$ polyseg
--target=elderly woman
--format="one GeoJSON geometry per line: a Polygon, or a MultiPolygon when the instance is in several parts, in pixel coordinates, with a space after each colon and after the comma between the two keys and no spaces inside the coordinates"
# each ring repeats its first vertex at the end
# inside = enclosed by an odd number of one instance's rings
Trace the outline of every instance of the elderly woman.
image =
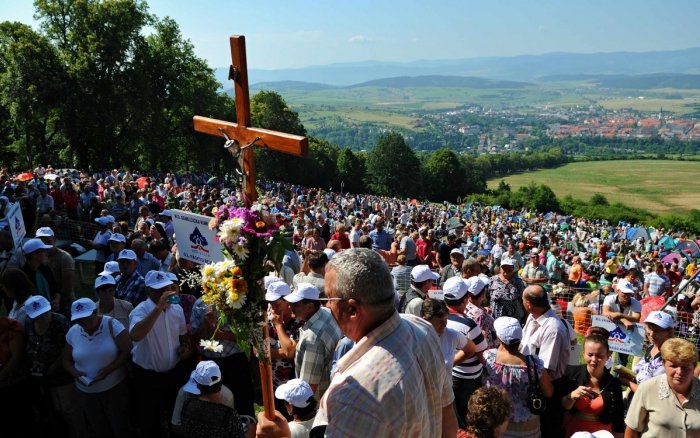
{"type": "Polygon", "coordinates": [[[665,312],[657,311],[649,312],[649,314],[645,320],[645,329],[647,337],[651,345],[645,353],[633,367],[633,372],[637,375],[633,376],[626,372],[624,368],[618,368],[619,377],[623,385],[629,386],[632,392],[636,392],[639,384],[656,376],[664,374],[663,361],[661,357],[661,347],[665,342],[673,337],[673,330],[674,324],[673,317],[665,312]]]}
{"type": "Polygon", "coordinates": [[[689,341],[673,337],[663,343],[660,350],[665,374],[651,378],[639,384],[635,395],[629,408],[625,422],[627,426],[625,433],[625,438],[648,437],[682,438],[700,435],[700,380],[692,375],[698,358],[696,347],[689,341]]]}

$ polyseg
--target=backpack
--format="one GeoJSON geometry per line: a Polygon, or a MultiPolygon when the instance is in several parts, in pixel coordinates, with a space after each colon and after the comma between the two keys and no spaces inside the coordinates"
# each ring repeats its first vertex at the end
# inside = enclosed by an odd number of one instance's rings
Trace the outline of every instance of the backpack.
{"type": "Polygon", "coordinates": [[[405,313],[406,306],[410,302],[415,298],[421,298],[421,297],[411,286],[401,298],[399,302],[399,312],[401,313],[405,313]]]}

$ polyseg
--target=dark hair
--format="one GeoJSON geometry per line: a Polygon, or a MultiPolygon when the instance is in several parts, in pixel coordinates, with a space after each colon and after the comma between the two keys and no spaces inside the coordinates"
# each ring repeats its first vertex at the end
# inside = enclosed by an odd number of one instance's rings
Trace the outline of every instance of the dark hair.
{"type": "Polygon", "coordinates": [[[373,242],[371,238],[367,235],[362,235],[364,236],[361,236],[358,243],[360,248],[372,249],[373,242]]]}
{"type": "Polygon", "coordinates": [[[584,343],[588,342],[597,343],[604,345],[607,351],[610,351],[609,346],[608,340],[609,336],[609,331],[602,327],[598,327],[593,326],[589,330],[585,339],[584,343]]]}
{"type": "Polygon", "coordinates": [[[197,386],[200,391],[201,395],[213,394],[217,393],[221,390],[223,382],[222,380],[219,381],[209,386],[203,385],[197,383],[197,386]]]}
{"type": "Polygon", "coordinates": [[[168,248],[164,241],[158,240],[153,240],[149,245],[149,252],[154,253],[164,250],[168,250],[168,248]]]}
{"type": "Polygon", "coordinates": [[[305,420],[314,416],[317,410],[318,403],[313,395],[307,399],[308,405],[305,407],[298,407],[290,404],[292,407],[292,415],[298,417],[303,420],[305,420]]]}
{"type": "Polygon", "coordinates": [[[20,269],[16,268],[8,268],[0,277],[0,286],[1,286],[10,291],[15,295],[15,300],[19,303],[23,302],[28,297],[35,294],[36,290],[34,285],[30,280],[26,273],[20,269]]]}
{"type": "Polygon", "coordinates": [[[449,307],[453,307],[461,305],[464,301],[466,301],[469,294],[467,292],[462,298],[458,299],[450,299],[446,297],[444,299],[445,304],[449,307]]]}
{"type": "Polygon", "coordinates": [[[325,267],[329,260],[326,254],[322,251],[314,250],[309,253],[307,257],[308,257],[308,261],[309,267],[315,270],[325,267]]]}
{"type": "Polygon", "coordinates": [[[426,298],[423,302],[421,309],[421,317],[427,320],[436,317],[443,317],[448,315],[449,311],[445,302],[446,301],[430,298],[426,298]]]}

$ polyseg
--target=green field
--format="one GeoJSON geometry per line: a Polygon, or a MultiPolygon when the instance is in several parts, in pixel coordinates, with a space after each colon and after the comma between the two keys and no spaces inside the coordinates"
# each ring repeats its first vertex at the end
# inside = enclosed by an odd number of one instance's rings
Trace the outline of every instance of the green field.
{"type": "Polygon", "coordinates": [[[610,203],[619,202],[632,207],[642,208],[657,214],[679,213],[683,214],[694,208],[700,210],[700,162],[656,160],[627,160],[623,161],[608,161],[572,163],[556,169],[541,170],[489,180],[488,187],[494,189],[503,178],[515,190],[532,182],[549,186],[560,199],[570,194],[576,199],[588,201],[594,193],[602,193],[610,203]]]}

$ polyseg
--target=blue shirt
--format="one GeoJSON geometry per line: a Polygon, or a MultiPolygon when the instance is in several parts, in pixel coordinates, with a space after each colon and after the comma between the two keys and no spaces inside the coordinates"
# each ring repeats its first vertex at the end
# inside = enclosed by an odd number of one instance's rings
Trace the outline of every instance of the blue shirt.
{"type": "Polygon", "coordinates": [[[370,232],[369,235],[373,242],[372,247],[373,250],[379,250],[379,249],[387,251],[391,249],[392,236],[383,229],[379,231],[375,229],[370,232]]]}

